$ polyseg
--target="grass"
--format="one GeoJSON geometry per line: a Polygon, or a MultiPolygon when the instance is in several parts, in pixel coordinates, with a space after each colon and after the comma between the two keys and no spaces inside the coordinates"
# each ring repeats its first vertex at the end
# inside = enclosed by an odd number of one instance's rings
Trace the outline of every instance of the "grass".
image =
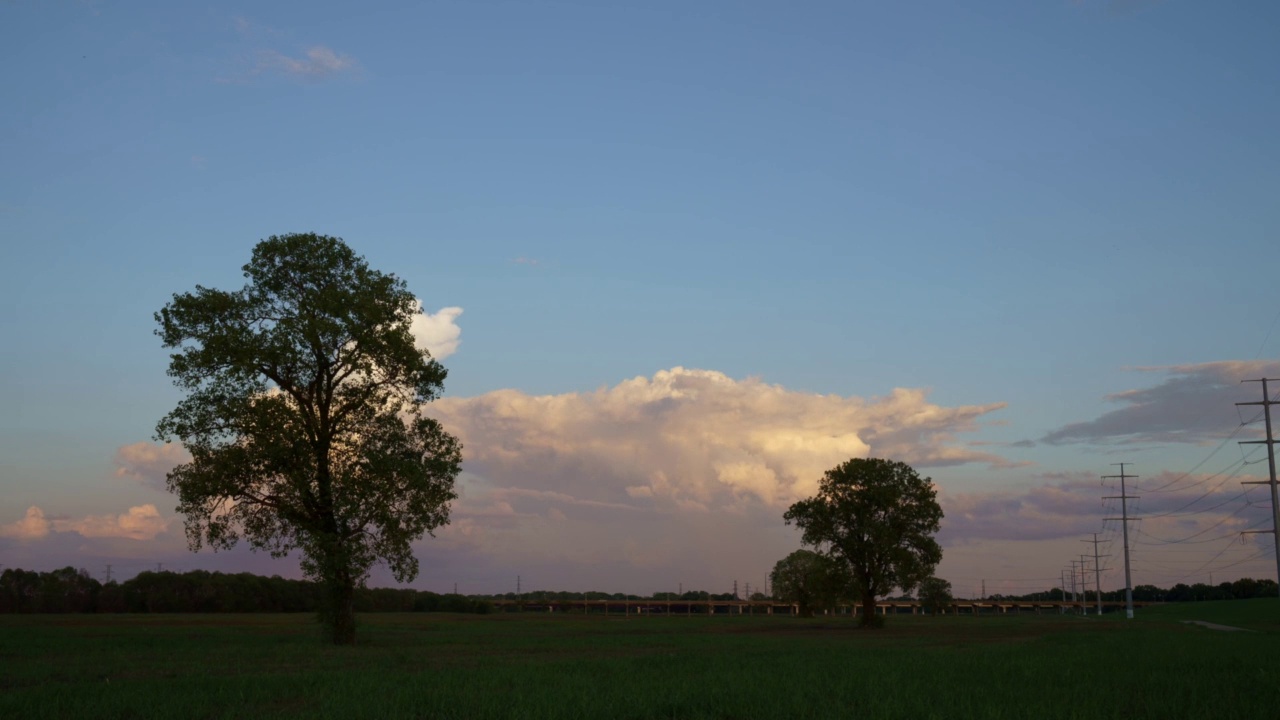
{"type": "Polygon", "coordinates": [[[1181,624],[1183,606],[1149,609],[1136,622],[1051,615],[1010,617],[892,617],[884,631],[860,631],[848,620],[776,618],[617,618],[533,615],[463,616],[434,614],[363,615],[360,646],[341,648],[321,645],[310,615],[0,616],[0,717],[189,718],[843,718],[1098,718],[1271,717],[1280,701],[1280,637],[1273,619],[1280,602],[1268,600],[1247,608],[1211,608],[1228,603],[1193,603],[1194,618],[1243,626],[1247,619],[1259,633],[1223,633],[1181,624]]]}
{"type": "Polygon", "coordinates": [[[1266,598],[1242,600],[1178,603],[1150,607],[1135,614],[1135,618],[1145,621],[1168,622],[1178,622],[1186,620],[1196,620],[1259,631],[1280,632],[1280,599],[1266,598]]]}

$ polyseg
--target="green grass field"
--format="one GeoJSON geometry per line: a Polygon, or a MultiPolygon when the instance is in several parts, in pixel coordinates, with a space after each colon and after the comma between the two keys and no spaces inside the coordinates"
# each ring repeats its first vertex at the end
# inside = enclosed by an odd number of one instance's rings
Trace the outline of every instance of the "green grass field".
{"type": "Polygon", "coordinates": [[[859,630],[849,619],[808,621],[781,617],[606,618],[597,616],[393,614],[361,616],[361,645],[339,649],[319,643],[313,618],[305,615],[0,616],[0,718],[314,718],[1274,718],[1280,703],[1280,600],[1188,604],[1148,609],[1135,621],[1050,615],[1011,617],[891,617],[885,630],[859,630]],[[1200,619],[1255,629],[1249,633],[1224,633],[1182,624],[1182,619],[1200,619]]]}

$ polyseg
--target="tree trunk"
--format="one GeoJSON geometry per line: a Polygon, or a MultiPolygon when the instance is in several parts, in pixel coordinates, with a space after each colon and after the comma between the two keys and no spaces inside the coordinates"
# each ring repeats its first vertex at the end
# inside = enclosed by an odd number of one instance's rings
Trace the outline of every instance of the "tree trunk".
{"type": "Polygon", "coordinates": [[[862,627],[872,627],[876,626],[875,618],[876,610],[876,601],[875,596],[870,593],[864,593],[862,599],[862,617],[860,623],[862,627]]]}
{"type": "Polygon", "coordinates": [[[350,645],[355,643],[356,625],[354,610],[354,585],[344,573],[337,577],[327,579],[322,617],[327,637],[334,645],[350,645]]]}

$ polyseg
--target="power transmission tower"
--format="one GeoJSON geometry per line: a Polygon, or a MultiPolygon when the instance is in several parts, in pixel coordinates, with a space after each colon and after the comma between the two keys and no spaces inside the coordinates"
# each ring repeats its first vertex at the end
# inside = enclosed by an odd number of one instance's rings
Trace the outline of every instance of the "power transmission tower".
{"type": "Polygon", "coordinates": [[[112,564],[106,564],[105,575],[105,583],[110,583],[112,574],[112,564]]]}
{"type": "Polygon", "coordinates": [[[981,599],[985,601],[986,599],[985,583],[985,579],[982,579],[981,584],[981,599]]]}
{"type": "Polygon", "coordinates": [[[734,580],[733,587],[733,596],[735,599],[739,599],[738,592],[738,584],[737,580],[734,580]]]}
{"type": "Polygon", "coordinates": [[[1087,592],[1087,555],[1082,554],[1080,562],[1082,597],[1082,614],[1087,615],[1087,607],[1088,603],[1087,592]]]}
{"type": "Polygon", "coordinates": [[[1131,520],[1136,520],[1141,518],[1130,518],[1127,514],[1127,499],[1136,499],[1141,496],[1128,496],[1126,490],[1125,479],[1140,477],[1135,475],[1126,475],[1125,466],[1130,463],[1113,463],[1120,466],[1120,475],[1101,476],[1105,479],[1119,479],[1121,483],[1121,496],[1104,496],[1103,499],[1122,499],[1122,516],[1118,518],[1104,518],[1104,521],[1120,520],[1122,522],[1125,575],[1126,617],[1131,620],[1133,616],[1132,586],[1130,563],[1130,552],[1127,528],[1127,523],[1131,520]]]}
{"type": "Polygon", "coordinates": [[[1246,531],[1247,534],[1258,533],[1272,533],[1276,551],[1277,573],[1277,584],[1280,589],[1280,530],[1280,501],[1277,490],[1277,475],[1274,448],[1276,441],[1273,437],[1271,420],[1270,407],[1280,402],[1271,400],[1267,384],[1270,379],[1263,378],[1258,380],[1247,380],[1241,382],[1261,382],[1264,400],[1256,402],[1236,403],[1236,405],[1262,405],[1264,410],[1266,439],[1255,441],[1242,441],[1241,444],[1265,444],[1267,448],[1269,467],[1269,481],[1246,482],[1242,484],[1266,484],[1270,486],[1270,490],[1273,516],[1273,528],[1268,531],[1246,531]]]}
{"type": "Polygon", "coordinates": [[[1072,598],[1073,604],[1078,602],[1077,595],[1077,563],[1080,561],[1071,561],[1071,576],[1072,598]]]}
{"type": "Polygon", "coordinates": [[[1100,578],[1100,569],[1099,558],[1103,556],[1110,556],[1108,555],[1098,555],[1098,544],[1099,542],[1097,533],[1093,533],[1093,540],[1084,540],[1080,542],[1092,543],[1094,546],[1095,572],[1095,586],[1097,597],[1097,612],[1100,617],[1103,611],[1102,604],[1100,578]]]}
{"type": "Polygon", "coordinates": [[[517,586],[516,593],[518,597],[521,593],[521,578],[518,574],[517,579],[517,586]]]}

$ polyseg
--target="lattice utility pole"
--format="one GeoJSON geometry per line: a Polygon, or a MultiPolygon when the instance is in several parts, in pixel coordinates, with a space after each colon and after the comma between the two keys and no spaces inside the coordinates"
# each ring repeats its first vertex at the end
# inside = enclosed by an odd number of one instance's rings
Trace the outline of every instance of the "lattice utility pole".
{"type": "Polygon", "coordinates": [[[1082,614],[1087,615],[1087,607],[1088,603],[1087,592],[1087,555],[1082,554],[1080,562],[1082,597],[1082,614]]]}
{"type": "Polygon", "coordinates": [[[106,564],[105,569],[105,583],[110,583],[112,578],[112,564],[106,564]]]}
{"type": "Polygon", "coordinates": [[[1074,604],[1078,602],[1077,593],[1077,565],[1078,561],[1071,561],[1071,575],[1072,597],[1072,603],[1074,604]]]}
{"type": "Polygon", "coordinates": [[[1136,499],[1141,496],[1128,496],[1126,492],[1125,480],[1129,478],[1136,478],[1140,476],[1133,476],[1125,474],[1125,466],[1130,463],[1112,463],[1121,467],[1120,475],[1101,476],[1105,479],[1119,479],[1121,483],[1121,496],[1104,496],[1103,499],[1122,499],[1122,516],[1118,518],[1104,518],[1104,521],[1120,520],[1122,522],[1125,575],[1126,617],[1131,620],[1134,616],[1133,611],[1132,588],[1127,523],[1132,520],[1136,520],[1141,518],[1130,518],[1127,514],[1127,499],[1136,499]]]}
{"type": "Polygon", "coordinates": [[[1273,437],[1270,409],[1272,405],[1280,404],[1280,401],[1271,400],[1268,389],[1268,382],[1277,380],[1264,378],[1257,380],[1247,380],[1241,382],[1261,382],[1264,400],[1257,402],[1235,403],[1239,405],[1262,405],[1264,410],[1266,439],[1255,441],[1242,441],[1241,444],[1265,444],[1267,448],[1269,467],[1269,481],[1246,482],[1242,484],[1266,484],[1270,486],[1270,490],[1273,516],[1273,528],[1268,531],[1246,531],[1247,534],[1258,533],[1269,533],[1273,535],[1276,551],[1277,573],[1277,585],[1280,590],[1280,500],[1277,489],[1277,475],[1274,448],[1276,441],[1273,437]]]}
{"type": "Polygon", "coordinates": [[[1094,546],[1095,572],[1095,586],[1097,597],[1097,612],[1100,617],[1103,611],[1102,604],[1100,578],[1100,570],[1099,557],[1108,555],[1098,555],[1098,544],[1099,542],[1097,533],[1093,533],[1093,540],[1084,540],[1080,542],[1092,543],[1094,546]]]}

